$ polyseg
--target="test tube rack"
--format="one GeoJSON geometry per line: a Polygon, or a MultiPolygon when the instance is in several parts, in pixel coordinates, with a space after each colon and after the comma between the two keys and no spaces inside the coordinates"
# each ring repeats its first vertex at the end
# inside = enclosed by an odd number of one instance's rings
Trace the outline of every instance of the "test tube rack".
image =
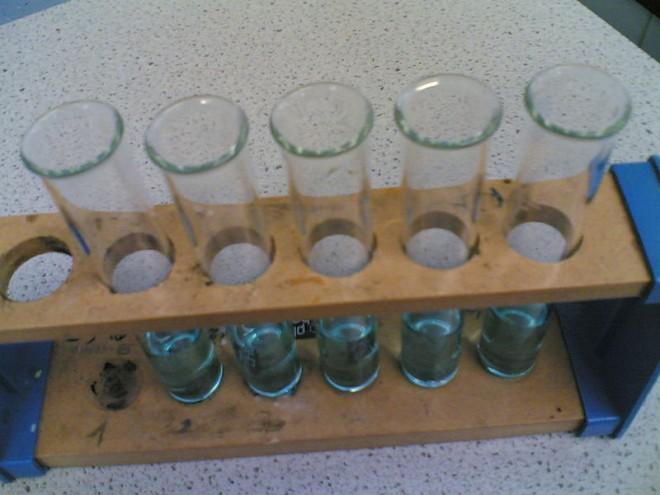
{"type": "Polygon", "coordinates": [[[463,266],[447,271],[428,269],[409,260],[402,247],[402,191],[397,188],[372,190],[372,199],[377,246],[371,263],[362,271],[347,278],[322,277],[307,267],[297,251],[292,213],[286,198],[266,198],[262,202],[276,248],[272,266],[255,282],[239,286],[213,285],[200,269],[172,205],[155,208],[175,248],[176,261],[167,281],[143,293],[115,294],[102,285],[59,214],[40,214],[0,218],[0,288],[5,288],[14,270],[28,258],[50,251],[70,252],[74,261],[70,277],[57,291],[40,300],[29,302],[0,301],[0,343],[55,340],[34,455],[38,464],[49,467],[170,461],[474,439],[586,429],[585,398],[581,384],[577,383],[556,316],[551,317],[549,335],[534,372],[524,379],[508,381],[492,377],[480,368],[474,348],[479,328],[479,309],[494,305],[641,298],[657,283],[613,175],[607,175],[594,202],[587,208],[583,243],[574,255],[558,264],[539,263],[520,256],[507,245],[503,229],[506,207],[513,185],[510,181],[486,181],[481,192],[478,252],[463,266]],[[244,385],[221,330],[215,339],[226,367],[224,383],[210,401],[187,407],[168,398],[147,363],[133,335],[146,331],[214,327],[244,321],[276,321],[356,314],[379,314],[382,355],[381,376],[369,389],[354,395],[340,394],[324,384],[319,372],[314,340],[299,340],[299,349],[305,369],[302,383],[294,395],[274,400],[255,397],[244,385]],[[466,323],[463,353],[457,378],[445,387],[428,391],[409,384],[398,370],[398,312],[429,310],[456,307],[473,309],[466,323]],[[99,397],[99,383],[108,377],[108,370],[131,374],[116,400],[99,397]]]}

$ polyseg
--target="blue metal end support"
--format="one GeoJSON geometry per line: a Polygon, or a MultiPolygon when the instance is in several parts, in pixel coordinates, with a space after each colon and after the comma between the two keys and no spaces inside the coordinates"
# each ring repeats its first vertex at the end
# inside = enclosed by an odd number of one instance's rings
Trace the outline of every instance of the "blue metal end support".
{"type": "Polygon", "coordinates": [[[600,302],[556,304],[556,309],[562,332],[571,361],[586,420],[577,435],[582,436],[603,436],[613,434],[621,421],[621,415],[610,398],[602,374],[603,362],[596,353],[597,346],[593,344],[602,340],[605,329],[611,325],[612,316],[621,304],[618,300],[600,302]]]}
{"type": "Polygon", "coordinates": [[[651,304],[660,303],[660,156],[654,155],[647,162],[613,165],[612,171],[617,183],[636,231],[637,236],[652,277],[652,283],[645,297],[646,302],[651,304]]]}
{"type": "Polygon", "coordinates": [[[578,434],[582,436],[599,436],[608,435],[619,437],[625,433],[660,374],[660,305],[650,305],[638,298],[557,304],[556,308],[585,413],[585,422],[578,434]]]}
{"type": "Polygon", "coordinates": [[[3,0],[0,4],[0,25],[4,24],[41,11],[51,7],[65,2],[67,0],[3,0]]]}
{"type": "Polygon", "coordinates": [[[585,423],[578,435],[583,436],[608,435],[619,437],[625,433],[660,374],[660,157],[654,155],[648,162],[616,165],[612,169],[647,262],[652,281],[648,290],[641,298],[557,304],[557,312],[585,412],[585,423]]]}
{"type": "Polygon", "coordinates": [[[53,342],[37,342],[0,345],[0,482],[8,482],[18,478],[43,475],[47,469],[35,459],[35,453],[53,342]]]}

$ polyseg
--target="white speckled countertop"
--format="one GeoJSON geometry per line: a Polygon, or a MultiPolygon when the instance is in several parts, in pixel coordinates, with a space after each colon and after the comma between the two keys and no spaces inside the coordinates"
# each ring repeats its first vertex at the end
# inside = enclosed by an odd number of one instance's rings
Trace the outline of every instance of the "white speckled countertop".
{"type": "MultiPolygon", "coordinates": [[[[23,169],[18,156],[19,137],[39,114],[64,101],[85,98],[105,100],[119,109],[127,124],[127,136],[155,202],[168,201],[163,182],[141,149],[141,134],[158,109],[177,98],[196,93],[222,94],[241,104],[252,122],[251,146],[254,168],[261,194],[285,194],[286,180],[279,154],[268,133],[267,116],[276,99],[297,85],[317,80],[336,80],[359,87],[373,103],[378,120],[371,138],[373,186],[395,185],[400,177],[397,133],[392,118],[392,101],[403,85],[424,74],[459,71],[490,82],[505,104],[505,118],[492,143],[489,176],[513,176],[524,114],[520,96],[525,82],[540,68],[563,62],[583,62],[602,67],[623,81],[633,97],[634,117],[619,137],[613,161],[640,160],[660,150],[660,65],[575,1],[395,1],[386,0],[325,1],[141,1],[87,2],[74,0],[0,27],[0,215],[54,210],[38,179],[23,169]]],[[[656,386],[627,436],[617,441],[596,438],[578,439],[567,433],[501,440],[147,466],[68,469],[54,470],[44,477],[1,487],[2,494],[173,493],[312,493],[316,494],[379,493],[437,494],[442,493],[657,493],[660,489],[660,387],[656,386]]]]}

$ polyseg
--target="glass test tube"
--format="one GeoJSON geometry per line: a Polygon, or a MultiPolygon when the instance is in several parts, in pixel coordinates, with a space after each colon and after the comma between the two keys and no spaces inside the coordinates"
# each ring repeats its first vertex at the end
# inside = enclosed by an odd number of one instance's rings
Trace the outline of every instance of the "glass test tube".
{"type": "Polygon", "coordinates": [[[442,386],[450,382],[457,374],[461,350],[461,333],[463,322],[462,312],[456,308],[442,311],[419,313],[404,313],[401,317],[401,368],[404,375],[411,383],[427,388],[433,388],[442,386]]]}
{"type": "Polygon", "coordinates": [[[299,383],[302,375],[302,366],[297,356],[295,338],[293,327],[287,322],[279,323],[246,324],[229,327],[229,333],[231,337],[235,353],[245,380],[252,391],[259,395],[272,398],[278,397],[293,392],[299,383]]]}
{"type": "Polygon", "coordinates": [[[582,238],[582,222],[586,206],[594,197],[603,176],[608,168],[608,159],[614,145],[614,136],[627,124],[631,111],[631,103],[625,88],[616,80],[601,70],[584,65],[563,65],[547,69],[537,74],[527,86],[524,99],[528,114],[534,122],[530,131],[511,201],[506,232],[508,244],[525,257],[544,262],[556,262],[568,257],[578,249],[582,238]]]}
{"type": "Polygon", "coordinates": [[[246,146],[248,135],[248,121],[241,108],[226,99],[214,96],[192,96],[178,101],[162,110],[156,117],[146,132],[145,145],[150,159],[164,171],[182,220],[203,269],[214,282],[227,285],[247,283],[259,277],[271,264],[273,249],[253,185],[249,179],[248,168],[249,161],[246,146]]]}
{"type": "Polygon", "coordinates": [[[532,304],[528,305],[489,308],[485,313],[480,340],[477,347],[479,358],[485,369],[494,375],[505,378],[515,378],[524,376],[530,373],[534,366],[546,332],[549,309],[547,304],[532,304]]]}
{"type": "Polygon", "coordinates": [[[323,375],[327,383],[337,390],[344,392],[357,392],[366,388],[374,382],[378,376],[379,370],[379,347],[376,334],[377,321],[373,316],[357,316],[351,317],[327,318],[315,321],[320,358],[320,364],[323,375]]]}
{"type": "Polygon", "coordinates": [[[91,256],[100,280],[115,292],[134,292],[144,290],[159,284],[169,275],[174,258],[173,246],[155,220],[146,202],[140,179],[130,158],[123,138],[124,126],[121,116],[111,105],[94,101],[79,101],[64,104],[48,112],[37,120],[24,136],[21,147],[21,156],[26,167],[40,176],[84,252],[91,256]]]}
{"type": "Polygon", "coordinates": [[[419,264],[436,269],[449,269],[465,263],[472,255],[478,244],[478,236],[475,224],[477,219],[479,194],[485,171],[489,139],[499,126],[502,115],[502,108],[495,93],[483,83],[470,77],[456,74],[441,74],[420,79],[403,90],[395,105],[395,121],[405,137],[404,159],[405,220],[406,224],[405,245],[408,256],[419,264]]]}
{"type": "Polygon", "coordinates": [[[285,96],[274,108],[271,117],[271,131],[288,165],[290,194],[300,238],[301,252],[306,263],[315,271],[328,276],[347,276],[362,270],[371,259],[374,243],[370,211],[367,138],[373,125],[373,113],[370,103],[355,89],[336,83],[316,83],[299,88],[285,96]]]}
{"type": "Polygon", "coordinates": [[[217,390],[221,383],[223,375],[223,365],[218,359],[214,346],[207,330],[197,329],[181,332],[148,332],[140,335],[140,342],[153,367],[172,398],[183,403],[196,403],[207,399],[217,390]]]}

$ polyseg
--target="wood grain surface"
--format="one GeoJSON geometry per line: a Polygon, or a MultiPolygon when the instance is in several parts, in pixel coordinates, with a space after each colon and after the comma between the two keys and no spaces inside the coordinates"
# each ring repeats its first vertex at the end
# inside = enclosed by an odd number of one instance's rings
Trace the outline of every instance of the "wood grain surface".
{"type": "Polygon", "coordinates": [[[482,369],[476,356],[475,346],[481,322],[471,314],[466,320],[463,351],[457,377],[444,388],[428,390],[411,385],[399,372],[399,321],[397,316],[380,318],[381,375],[370,388],[354,395],[337,392],[325,384],[318,369],[318,356],[315,339],[297,341],[305,369],[302,381],[295,395],[274,400],[255,397],[242,382],[226,338],[217,338],[216,343],[225,366],[225,377],[220,389],[210,400],[197,405],[187,406],[172,401],[161,387],[134,338],[130,336],[59,342],[54,353],[39,435],[37,458],[47,466],[73,466],[157,462],[411,444],[487,438],[575,430],[583,422],[583,413],[565,348],[554,317],[535,369],[528,377],[511,381],[493,377],[482,369]],[[108,361],[118,363],[128,359],[137,365],[136,393],[133,402],[125,409],[114,411],[104,409],[91,389],[108,361]]]}
{"type": "Polygon", "coordinates": [[[344,278],[325,277],[310,270],[299,256],[291,213],[286,198],[270,198],[263,201],[275,244],[275,257],[272,266],[255,282],[237,286],[220,286],[211,283],[201,271],[173,206],[158,207],[157,213],[175,247],[176,261],[169,278],[160,285],[142,293],[112,294],[94,275],[91,265],[72,240],[61,218],[55,214],[0,218],[0,253],[6,253],[20,243],[38,236],[49,236],[63,240],[74,256],[73,270],[67,282],[52,294],[38,301],[23,303],[0,300],[0,342],[86,337],[119,333],[133,333],[151,329],[168,330],[250,321],[273,321],[331,316],[420,310],[447,307],[480,307],[518,303],[569,301],[638,296],[648,287],[650,277],[622,202],[611,177],[607,176],[595,201],[588,209],[584,229],[584,241],[577,253],[561,263],[549,264],[532,261],[517,254],[506,244],[503,234],[504,206],[498,195],[506,202],[512,186],[504,181],[486,181],[481,206],[479,252],[463,266],[449,270],[434,270],[416,264],[405,255],[401,241],[403,235],[401,189],[374,189],[372,197],[377,248],[370,264],[360,273],[344,278]]]}

